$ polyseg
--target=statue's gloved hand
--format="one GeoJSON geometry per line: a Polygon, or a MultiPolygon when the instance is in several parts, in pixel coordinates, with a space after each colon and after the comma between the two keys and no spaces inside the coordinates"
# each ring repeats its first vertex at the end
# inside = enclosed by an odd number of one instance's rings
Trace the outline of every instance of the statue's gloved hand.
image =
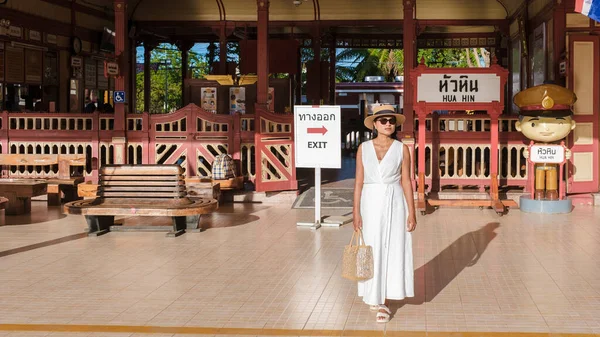
{"type": "Polygon", "coordinates": [[[525,148],[523,154],[524,158],[528,159],[529,157],[529,152],[527,148],[525,148]]]}

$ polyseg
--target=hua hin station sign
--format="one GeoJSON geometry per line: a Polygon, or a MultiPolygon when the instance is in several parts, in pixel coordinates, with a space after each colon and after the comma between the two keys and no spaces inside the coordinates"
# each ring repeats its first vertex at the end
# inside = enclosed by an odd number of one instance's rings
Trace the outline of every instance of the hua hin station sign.
{"type": "Polygon", "coordinates": [[[418,76],[417,97],[417,102],[438,103],[490,103],[495,101],[499,102],[501,98],[500,93],[502,89],[500,76],[493,74],[425,74],[418,76]]]}

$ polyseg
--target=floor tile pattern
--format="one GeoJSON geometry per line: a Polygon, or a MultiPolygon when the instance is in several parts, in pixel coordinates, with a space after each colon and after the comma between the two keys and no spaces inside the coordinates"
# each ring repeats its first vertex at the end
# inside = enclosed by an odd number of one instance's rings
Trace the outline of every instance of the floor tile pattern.
{"type": "MultiPolygon", "coordinates": [[[[3,256],[1,252],[82,233],[86,227],[83,217],[60,215],[60,210],[46,207],[42,202],[34,202],[34,215],[26,217],[6,217],[0,224],[0,324],[36,324],[223,328],[227,336],[240,335],[247,329],[248,335],[256,336],[262,331],[271,336],[282,330],[288,336],[295,331],[327,335],[349,335],[365,333],[408,336],[407,331],[414,331],[421,336],[453,332],[458,336],[492,336],[491,332],[507,334],[530,333],[534,336],[557,334],[600,334],[600,212],[600,208],[578,207],[569,215],[532,215],[513,210],[501,218],[491,210],[467,209],[441,209],[418,220],[419,224],[414,236],[416,297],[390,304],[394,316],[389,324],[376,324],[373,314],[356,295],[356,285],[340,277],[342,248],[350,241],[353,227],[310,229],[297,227],[296,222],[313,218],[312,209],[291,209],[290,205],[273,206],[240,204],[224,205],[218,212],[203,219],[205,231],[170,239],[157,232],[118,232],[95,238],[83,237],[3,256]]],[[[0,327],[0,336],[145,336],[140,333],[6,331],[0,327]]],[[[169,219],[125,219],[125,224],[136,222],[161,223],[169,219]]],[[[340,215],[349,210],[327,210],[323,215],[340,215]]]]}

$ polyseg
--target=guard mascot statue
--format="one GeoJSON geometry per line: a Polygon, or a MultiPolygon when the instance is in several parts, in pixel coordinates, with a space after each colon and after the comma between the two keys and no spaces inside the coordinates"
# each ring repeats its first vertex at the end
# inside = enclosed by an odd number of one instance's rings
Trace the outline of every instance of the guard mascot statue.
{"type": "MultiPolygon", "coordinates": [[[[545,145],[556,144],[565,138],[576,126],[573,116],[572,107],[577,98],[573,91],[554,84],[542,84],[522,91],[515,95],[513,101],[520,110],[519,120],[516,124],[516,129],[537,145],[545,145]]],[[[559,199],[558,180],[558,163],[544,163],[537,162],[534,167],[535,173],[529,171],[529,174],[534,174],[535,179],[534,183],[535,187],[534,196],[535,200],[555,201],[559,199]]],[[[566,149],[564,159],[569,160],[571,155],[570,151],[566,149]]],[[[525,150],[524,157],[529,158],[529,151],[525,150]]]]}

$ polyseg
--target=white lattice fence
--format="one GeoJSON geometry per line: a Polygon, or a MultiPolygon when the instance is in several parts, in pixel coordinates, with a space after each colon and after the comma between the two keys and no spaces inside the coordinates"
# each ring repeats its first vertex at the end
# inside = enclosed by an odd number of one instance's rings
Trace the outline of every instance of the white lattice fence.
{"type": "Polygon", "coordinates": [[[101,167],[107,165],[111,165],[115,163],[114,158],[114,147],[112,143],[108,142],[99,142],[99,167],[101,167]]]}
{"type": "Polygon", "coordinates": [[[241,170],[242,170],[241,174],[248,178],[250,180],[254,181],[256,175],[255,164],[255,154],[256,148],[253,143],[243,143],[241,146],[241,170]]]}
{"type": "Polygon", "coordinates": [[[128,143],[127,148],[127,164],[137,165],[142,164],[144,163],[143,154],[143,144],[141,143],[128,143]]]}

